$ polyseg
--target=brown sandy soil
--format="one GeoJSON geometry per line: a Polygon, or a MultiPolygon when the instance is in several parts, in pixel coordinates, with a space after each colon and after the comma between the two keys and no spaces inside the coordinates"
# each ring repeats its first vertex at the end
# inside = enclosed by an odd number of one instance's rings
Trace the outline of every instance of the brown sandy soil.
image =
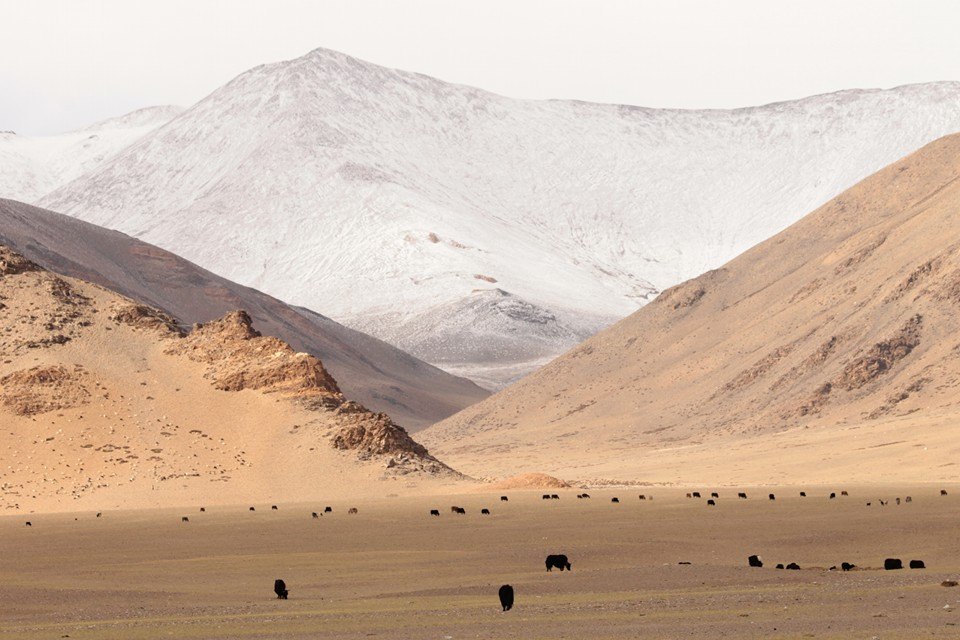
{"type": "Polygon", "coordinates": [[[751,487],[747,501],[722,488],[717,507],[684,498],[681,489],[644,489],[654,500],[638,501],[637,490],[591,490],[592,500],[576,500],[576,490],[558,490],[562,500],[544,502],[536,492],[510,492],[510,503],[500,503],[498,493],[351,501],[342,487],[313,503],[279,504],[278,512],[259,501],[253,514],[243,505],[149,511],[31,515],[0,518],[0,636],[14,638],[427,638],[881,638],[888,639],[957,638],[960,589],[939,586],[960,576],[960,560],[956,553],[956,523],[960,514],[960,489],[940,498],[938,486],[805,487],[810,498],[799,498],[797,488],[751,487]],[[927,570],[879,571],[885,557],[925,560],[927,570]],[[545,572],[543,560],[548,553],[567,553],[573,572],[545,572]],[[501,614],[496,593],[502,583],[514,585],[517,597],[515,610],[501,614]],[[277,601],[271,591],[275,578],[286,580],[291,599],[277,601]],[[846,573],[825,570],[846,560],[862,569],[846,573]],[[756,552],[767,565],[761,569],[747,568],[746,557],[756,552]],[[801,571],[775,571],[777,563],[798,562],[801,571]],[[827,500],[829,490],[849,489],[850,497],[827,500]],[[315,520],[309,516],[329,503],[335,510],[315,520]],[[467,515],[451,515],[450,504],[465,506],[467,515]],[[914,501],[896,506],[891,498],[908,496],[914,501]],[[430,508],[441,509],[440,518],[427,515],[430,508]],[[891,499],[889,506],[879,507],[877,498],[891,499]],[[478,515],[482,506],[493,510],[490,516],[478,515]]]}
{"type": "Polygon", "coordinates": [[[500,477],[539,470],[568,480],[601,479],[661,482],[769,483],[850,480],[881,482],[960,481],[960,440],[953,436],[960,407],[960,134],[939,140],[861,182],[783,232],[719,268],[664,292],[656,301],[514,385],[417,435],[423,443],[448,463],[475,477],[500,477]]]}
{"type": "Polygon", "coordinates": [[[47,210],[0,198],[0,237],[5,244],[51,271],[100,285],[139,302],[165,311],[185,323],[208,322],[240,308],[248,312],[261,332],[284,340],[297,350],[307,352],[321,359],[347,396],[372,409],[389,413],[395,421],[414,432],[490,395],[469,380],[449,374],[375,338],[346,327],[312,311],[295,307],[257,291],[220,277],[176,255],[126,235],[47,210]]]}
{"type": "Polygon", "coordinates": [[[115,508],[143,508],[182,504],[215,504],[302,499],[348,491],[357,496],[378,496],[424,490],[440,491],[463,484],[463,479],[433,458],[385,415],[372,413],[343,396],[319,359],[297,352],[276,338],[259,336],[244,313],[234,313],[183,336],[169,318],[100,287],[38,269],[0,245],[0,513],[115,508]]]}

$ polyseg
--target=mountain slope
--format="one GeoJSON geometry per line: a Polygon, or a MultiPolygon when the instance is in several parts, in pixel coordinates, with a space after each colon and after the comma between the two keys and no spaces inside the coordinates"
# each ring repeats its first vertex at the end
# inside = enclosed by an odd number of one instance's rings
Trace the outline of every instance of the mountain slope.
{"type": "Polygon", "coordinates": [[[261,336],[246,313],[239,310],[184,334],[169,316],[96,285],[47,271],[0,245],[0,423],[0,510],[55,511],[115,507],[137,508],[194,504],[235,504],[266,501],[318,500],[334,494],[377,495],[426,484],[434,487],[462,478],[433,457],[384,414],[375,414],[346,398],[318,358],[296,351],[278,338],[261,336]]]}
{"type": "MultiPolygon", "coordinates": [[[[490,362],[458,359],[457,349],[477,335],[461,329],[481,323],[498,328],[480,338],[541,341],[543,325],[534,318],[501,313],[495,296],[477,299],[473,291],[504,290],[519,303],[560,319],[551,356],[577,343],[595,329],[631,313],[662,289],[719,264],[783,228],[863,177],[937,137],[960,130],[960,83],[933,83],[883,91],[855,90],[747,109],[687,111],[561,101],[517,100],[415,74],[383,68],[330,51],[317,50],[299,59],[261,66],[239,76],[100,167],[42,197],[41,205],[131,234],[179,254],[223,276],[300,305],[315,308],[348,325],[399,344],[417,356],[464,373],[490,374],[490,362]],[[460,322],[424,333],[423,316],[439,305],[464,313],[460,322]]],[[[500,384],[544,360],[537,347],[506,364],[500,384]]]]}
{"type": "Polygon", "coordinates": [[[141,109],[119,117],[105,120],[72,132],[48,136],[22,136],[10,131],[0,132],[0,197],[32,202],[54,189],[94,169],[131,143],[164,124],[181,112],[183,108],[172,106],[160,106],[141,109]]]}
{"type": "Polygon", "coordinates": [[[468,380],[456,378],[393,347],[308,310],[294,308],[274,298],[219,277],[175,255],[119,233],[91,225],[80,220],[13,201],[0,199],[0,241],[48,269],[107,287],[147,305],[160,308],[188,324],[209,321],[235,309],[246,309],[260,329],[320,358],[337,379],[347,395],[378,411],[385,411],[412,431],[448,416],[489,395],[468,380]]]}
{"type": "Polygon", "coordinates": [[[534,468],[561,476],[722,482],[835,482],[843,479],[931,481],[960,478],[956,463],[960,448],[955,432],[960,403],[960,134],[939,140],[866,179],[779,234],[719,268],[664,292],[657,300],[517,384],[420,434],[424,442],[445,459],[473,474],[507,474],[534,468]]]}

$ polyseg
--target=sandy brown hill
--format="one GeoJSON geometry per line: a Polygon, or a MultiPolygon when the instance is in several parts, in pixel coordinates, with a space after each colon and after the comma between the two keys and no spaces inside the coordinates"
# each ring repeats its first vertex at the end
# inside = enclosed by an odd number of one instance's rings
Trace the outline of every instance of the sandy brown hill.
{"type": "Polygon", "coordinates": [[[935,142],[861,182],[783,232],[720,268],[664,292],[656,301],[512,387],[422,433],[424,443],[466,472],[485,475],[537,469],[568,478],[615,478],[679,482],[802,482],[843,478],[927,481],[960,478],[960,441],[955,437],[960,397],[960,135],[935,142]]]}
{"type": "Polygon", "coordinates": [[[173,317],[93,284],[49,272],[0,244],[0,510],[46,510],[307,500],[336,496],[381,495],[459,483],[463,478],[433,457],[385,414],[372,412],[346,398],[321,361],[255,329],[249,315],[240,310],[186,332],[173,317]]]}
{"type": "Polygon", "coordinates": [[[259,329],[321,359],[349,396],[378,411],[383,411],[414,432],[490,395],[469,380],[451,375],[373,337],[351,329],[310,310],[294,307],[260,292],[231,282],[171,253],[122,234],[60,214],[10,200],[0,199],[0,241],[33,261],[55,272],[99,284],[149,306],[160,308],[186,323],[208,322],[236,309],[246,309],[259,329]]]}

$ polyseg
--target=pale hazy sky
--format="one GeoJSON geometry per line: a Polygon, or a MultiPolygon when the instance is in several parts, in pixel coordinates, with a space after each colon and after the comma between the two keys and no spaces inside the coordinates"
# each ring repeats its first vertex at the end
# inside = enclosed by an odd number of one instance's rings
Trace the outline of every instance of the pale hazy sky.
{"type": "Polygon", "coordinates": [[[935,80],[960,80],[960,3],[956,0],[675,0],[644,1],[482,0],[459,2],[452,0],[269,0],[152,0],[0,0],[0,129],[35,135],[63,131],[145,106],[171,104],[189,106],[244,70],[262,63],[297,57],[316,47],[332,48],[376,63],[414,71],[516,97],[557,98],[685,108],[748,106],[854,87],[884,87],[935,80]]]}

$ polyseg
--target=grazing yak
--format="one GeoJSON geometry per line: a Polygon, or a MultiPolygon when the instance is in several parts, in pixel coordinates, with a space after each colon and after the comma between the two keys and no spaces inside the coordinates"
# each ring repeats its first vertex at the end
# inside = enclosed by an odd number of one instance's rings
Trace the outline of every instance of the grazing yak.
{"type": "Polygon", "coordinates": [[[692,494],[690,493],[686,493],[686,498],[690,499],[691,497],[692,499],[692,494]]]}
{"type": "Polygon", "coordinates": [[[763,568],[763,563],[759,556],[755,555],[751,555],[748,559],[749,566],[752,567],[763,568]]]}
{"type": "Polygon", "coordinates": [[[467,512],[465,512],[465,508],[459,507],[452,507],[451,510],[454,513],[463,515],[467,512]]]}
{"type": "Polygon", "coordinates": [[[611,502],[614,503],[618,503],[620,502],[618,497],[613,497],[612,499],[611,497],[611,502]]]}
{"type": "Polygon", "coordinates": [[[508,496],[501,496],[500,499],[501,502],[507,502],[508,500],[508,496]]]}
{"type": "Polygon", "coordinates": [[[849,496],[848,491],[844,490],[841,491],[841,496],[849,496]]]}
{"type": "Polygon", "coordinates": [[[849,571],[855,568],[857,566],[853,564],[847,562],[843,562],[842,561],[841,566],[842,571],[849,571]]]}
{"type": "Polygon", "coordinates": [[[779,564],[777,564],[775,568],[779,570],[783,570],[784,569],[784,565],[781,563],[779,564]]]}
{"type": "Polygon", "coordinates": [[[205,512],[205,507],[200,507],[199,511],[201,512],[205,512]]]}
{"type": "Polygon", "coordinates": [[[920,560],[911,560],[909,563],[909,569],[926,569],[924,561],[920,560]]]}
{"type": "Polygon", "coordinates": [[[583,493],[582,496],[585,499],[590,499],[591,497],[589,494],[585,493],[583,493]]]}
{"type": "Polygon", "coordinates": [[[738,498],[741,499],[747,499],[747,494],[744,492],[739,492],[738,494],[738,498]]]}
{"type": "Polygon", "coordinates": [[[829,496],[829,500],[830,498],[831,500],[836,498],[836,494],[835,492],[831,492],[829,496]]]}
{"type": "Polygon", "coordinates": [[[276,505],[272,505],[271,508],[271,510],[278,510],[278,506],[276,505]]]}
{"type": "Polygon", "coordinates": [[[181,522],[189,522],[189,518],[184,516],[184,517],[181,518],[181,522]]]}
{"type": "Polygon", "coordinates": [[[318,513],[316,512],[312,512],[312,517],[313,519],[317,519],[320,517],[318,513]]]}
{"type": "Polygon", "coordinates": [[[708,499],[707,501],[707,505],[711,506],[715,506],[716,505],[716,501],[713,499],[708,499]]]}
{"type": "Polygon", "coordinates": [[[25,521],[25,526],[30,527],[32,527],[32,522],[28,521],[26,523],[25,521]]]}
{"type": "Polygon", "coordinates": [[[285,584],[284,580],[280,579],[275,579],[274,590],[276,594],[278,599],[288,599],[288,591],[285,584]]]}
{"type": "Polygon", "coordinates": [[[800,566],[796,563],[791,563],[787,565],[786,565],[785,569],[788,570],[800,570],[800,566]]]}
{"type": "Polygon", "coordinates": [[[542,500],[550,500],[551,498],[549,494],[543,494],[542,496],[542,500]]]}
{"type": "Polygon", "coordinates": [[[348,514],[356,514],[358,513],[358,509],[355,507],[348,509],[348,514]]]}
{"type": "Polygon", "coordinates": [[[430,515],[439,517],[441,515],[440,514],[439,510],[435,509],[431,509],[433,510],[430,510],[430,515]]]}
{"type": "Polygon", "coordinates": [[[481,515],[490,515],[490,513],[489,509],[485,508],[482,508],[481,511],[481,515]]]}
{"type": "Polygon", "coordinates": [[[554,500],[556,500],[560,499],[558,494],[551,494],[550,498],[554,500]]]}
{"type": "Polygon", "coordinates": [[[800,497],[807,497],[807,495],[805,491],[801,491],[800,493],[800,497]]]}
{"type": "Polygon", "coordinates": [[[568,560],[567,556],[562,554],[558,554],[556,555],[548,555],[545,560],[546,570],[551,572],[553,568],[557,568],[562,571],[565,570],[569,571],[572,570],[571,564],[568,560]]]}
{"type": "Polygon", "coordinates": [[[333,511],[332,507],[328,506],[326,506],[324,510],[324,513],[329,513],[333,512],[333,511]]]}
{"type": "Polygon", "coordinates": [[[770,493],[768,497],[768,499],[772,501],[776,500],[775,494],[771,493],[770,493]]]}
{"type": "Polygon", "coordinates": [[[701,496],[700,492],[693,492],[692,495],[695,498],[701,498],[701,496]]]}
{"type": "Polygon", "coordinates": [[[912,497],[910,496],[906,496],[904,500],[907,503],[911,503],[912,501],[912,497]]]}
{"type": "Polygon", "coordinates": [[[899,570],[903,568],[902,560],[895,558],[887,558],[884,562],[884,570],[899,570]]]}
{"type": "Polygon", "coordinates": [[[512,608],[514,601],[514,588],[510,585],[502,585],[498,592],[499,599],[504,612],[508,611],[512,608]]]}
{"type": "Polygon", "coordinates": [[[249,511],[253,512],[255,511],[255,507],[251,506],[250,508],[249,506],[249,511]]]}
{"type": "Polygon", "coordinates": [[[901,503],[901,499],[898,497],[894,500],[896,500],[896,505],[898,505],[898,507],[901,503]]]}
{"type": "Polygon", "coordinates": [[[102,515],[101,511],[100,513],[99,511],[96,515],[97,518],[100,518],[102,515]]]}
{"type": "Polygon", "coordinates": [[[712,492],[711,495],[712,498],[719,498],[719,494],[716,492],[712,492]]]}
{"type": "Polygon", "coordinates": [[[639,496],[639,500],[645,500],[647,499],[645,494],[640,494],[639,496]]]}
{"type": "Polygon", "coordinates": [[[941,489],[940,491],[940,495],[943,496],[947,496],[948,494],[946,490],[941,489]]]}

